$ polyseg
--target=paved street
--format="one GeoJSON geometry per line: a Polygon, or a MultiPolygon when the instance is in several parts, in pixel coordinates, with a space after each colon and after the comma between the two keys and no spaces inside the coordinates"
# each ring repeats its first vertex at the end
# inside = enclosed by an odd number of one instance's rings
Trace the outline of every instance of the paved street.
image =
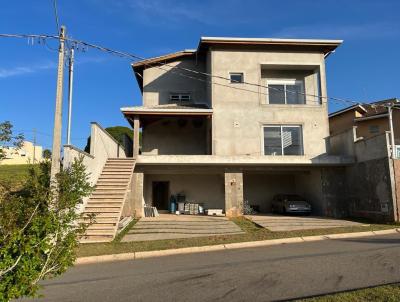
{"type": "Polygon", "coordinates": [[[400,234],[340,240],[331,240],[266,247],[163,257],[101,264],[77,266],[61,277],[47,282],[43,293],[46,297],[40,301],[164,301],[269,301],[284,300],[400,281],[400,234]]]}

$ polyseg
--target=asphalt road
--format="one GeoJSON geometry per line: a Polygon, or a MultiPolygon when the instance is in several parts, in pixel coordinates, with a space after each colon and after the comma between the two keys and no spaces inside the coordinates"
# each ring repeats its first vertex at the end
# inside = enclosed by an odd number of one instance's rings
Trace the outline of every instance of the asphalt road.
{"type": "Polygon", "coordinates": [[[161,301],[270,301],[285,300],[383,284],[400,281],[400,234],[351,239],[289,244],[277,246],[162,257],[138,260],[76,266],[60,277],[46,282],[42,293],[46,297],[40,301],[161,301]]]}

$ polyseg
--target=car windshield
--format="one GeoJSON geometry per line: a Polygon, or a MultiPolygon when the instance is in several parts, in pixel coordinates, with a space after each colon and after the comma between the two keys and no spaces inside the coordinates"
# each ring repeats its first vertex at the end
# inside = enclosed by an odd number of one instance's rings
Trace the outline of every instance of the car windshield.
{"type": "Polygon", "coordinates": [[[301,196],[293,194],[288,194],[290,195],[284,195],[284,199],[286,199],[290,201],[300,201],[304,199],[301,196]]]}

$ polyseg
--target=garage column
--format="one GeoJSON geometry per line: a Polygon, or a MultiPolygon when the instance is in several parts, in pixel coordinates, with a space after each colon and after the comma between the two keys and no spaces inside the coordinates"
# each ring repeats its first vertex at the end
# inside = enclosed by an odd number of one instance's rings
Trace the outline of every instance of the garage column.
{"type": "Polygon", "coordinates": [[[243,216],[243,173],[235,173],[225,172],[225,210],[226,216],[231,217],[243,216]]]}
{"type": "Polygon", "coordinates": [[[133,206],[134,212],[136,219],[144,216],[143,192],[144,177],[144,173],[133,173],[132,180],[132,184],[133,206]]]}

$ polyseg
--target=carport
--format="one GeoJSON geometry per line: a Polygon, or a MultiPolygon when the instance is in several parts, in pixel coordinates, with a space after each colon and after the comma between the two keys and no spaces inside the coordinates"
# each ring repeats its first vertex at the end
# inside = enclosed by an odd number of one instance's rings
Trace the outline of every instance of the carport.
{"type": "Polygon", "coordinates": [[[317,215],[326,215],[326,206],[322,188],[322,181],[321,168],[313,168],[272,169],[272,168],[256,171],[247,170],[243,172],[244,200],[248,202],[254,209],[260,213],[271,213],[272,200],[275,195],[280,194],[298,194],[305,198],[312,206],[312,214],[317,215]]]}

